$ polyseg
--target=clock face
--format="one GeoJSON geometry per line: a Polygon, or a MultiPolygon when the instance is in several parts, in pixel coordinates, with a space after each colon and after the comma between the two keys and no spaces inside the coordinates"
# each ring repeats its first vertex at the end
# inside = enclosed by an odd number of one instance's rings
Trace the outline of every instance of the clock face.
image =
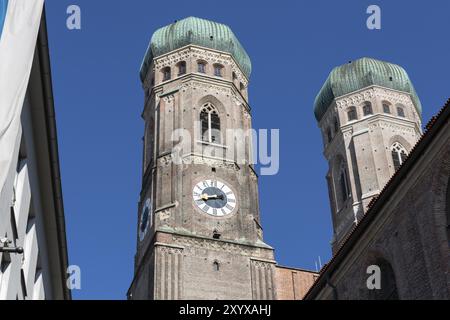
{"type": "Polygon", "coordinates": [[[196,184],[193,189],[193,196],[194,204],[202,211],[212,216],[221,217],[231,214],[236,209],[237,201],[235,194],[225,183],[215,180],[205,180],[196,184]]]}
{"type": "Polygon", "coordinates": [[[143,241],[150,225],[151,225],[152,221],[152,203],[150,198],[148,199],[147,199],[143,208],[142,207],[142,212],[140,220],[139,229],[139,237],[140,241],[143,241]]]}

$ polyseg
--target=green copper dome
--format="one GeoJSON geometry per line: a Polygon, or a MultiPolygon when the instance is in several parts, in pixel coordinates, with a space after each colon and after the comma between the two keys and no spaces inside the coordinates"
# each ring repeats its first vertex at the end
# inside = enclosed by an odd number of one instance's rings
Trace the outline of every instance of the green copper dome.
{"type": "Polygon", "coordinates": [[[401,66],[378,60],[364,57],[355,61],[337,67],[332,70],[329,76],[315,99],[314,110],[316,119],[320,121],[334,99],[344,95],[364,88],[373,85],[377,85],[409,93],[420,116],[421,116],[422,108],[420,101],[407,73],[401,66]]]}
{"type": "Polygon", "coordinates": [[[141,67],[140,76],[143,81],[148,71],[149,66],[154,58],[187,45],[191,44],[226,52],[232,55],[243,72],[249,79],[251,71],[251,62],[248,55],[230,28],[223,24],[207,20],[194,17],[189,17],[159,29],[153,34],[150,44],[141,67]]]}

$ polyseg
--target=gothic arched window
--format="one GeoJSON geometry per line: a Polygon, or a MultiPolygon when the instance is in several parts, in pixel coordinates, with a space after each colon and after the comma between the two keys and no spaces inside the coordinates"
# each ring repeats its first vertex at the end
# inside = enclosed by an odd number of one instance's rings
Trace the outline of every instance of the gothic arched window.
{"type": "Polygon", "coordinates": [[[170,67],[166,67],[162,69],[163,79],[163,81],[166,81],[171,79],[171,69],[170,67]]]}
{"type": "Polygon", "coordinates": [[[348,117],[348,121],[358,120],[357,119],[357,114],[356,107],[353,106],[349,108],[348,109],[347,113],[348,117]]]}
{"type": "Polygon", "coordinates": [[[364,106],[363,107],[363,112],[364,116],[372,115],[373,114],[372,105],[370,102],[365,102],[364,106]]]}
{"type": "Polygon", "coordinates": [[[178,76],[186,74],[186,62],[184,61],[182,61],[177,64],[178,70],[178,76]]]}
{"type": "Polygon", "coordinates": [[[197,71],[200,73],[206,73],[206,62],[204,61],[198,61],[197,64],[197,71]]]}
{"type": "Polygon", "coordinates": [[[383,105],[383,112],[387,114],[390,114],[391,112],[390,104],[386,102],[383,102],[382,107],[383,105]]]}
{"type": "Polygon", "coordinates": [[[214,143],[221,143],[220,138],[220,118],[218,113],[215,107],[210,103],[206,103],[202,108],[200,114],[201,130],[201,134],[202,140],[207,142],[214,143]]]}
{"type": "Polygon", "coordinates": [[[395,170],[396,172],[405,161],[407,157],[407,151],[400,143],[396,142],[392,145],[391,149],[391,153],[395,170]]]}
{"type": "Polygon", "coordinates": [[[339,181],[339,183],[341,191],[342,203],[345,203],[350,196],[350,190],[348,182],[348,178],[347,171],[345,163],[342,163],[340,170],[339,181]]]}

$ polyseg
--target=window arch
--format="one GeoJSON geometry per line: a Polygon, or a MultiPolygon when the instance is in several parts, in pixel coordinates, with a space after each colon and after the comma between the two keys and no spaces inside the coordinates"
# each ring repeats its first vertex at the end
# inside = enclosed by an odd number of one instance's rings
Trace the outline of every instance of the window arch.
{"type": "Polygon", "coordinates": [[[178,76],[180,76],[186,74],[186,62],[184,61],[182,61],[177,64],[178,70],[178,76]]]}
{"type": "Polygon", "coordinates": [[[384,113],[389,114],[391,113],[391,107],[390,103],[389,103],[385,101],[382,102],[383,111],[384,113]]]}
{"type": "Polygon", "coordinates": [[[402,118],[406,117],[405,113],[405,109],[403,105],[397,105],[397,115],[400,117],[404,117],[402,118]]]}
{"type": "Polygon", "coordinates": [[[393,269],[390,263],[386,260],[382,258],[377,258],[373,264],[380,268],[381,282],[381,288],[379,289],[370,290],[369,300],[399,300],[399,297],[396,282],[396,277],[393,269]]]}
{"type": "Polygon", "coordinates": [[[344,203],[349,199],[350,195],[350,190],[348,181],[348,177],[347,170],[345,162],[342,162],[340,169],[339,178],[339,184],[341,191],[341,197],[342,203],[344,203]]]}
{"type": "Polygon", "coordinates": [[[372,115],[373,113],[372,104],[369,102],[365,102],[363,106],[363,115],[365,116],[372,115]]]}
{"type": "Polygon", "coordinates": [[[399,142],[395,142],[391,147],[391,152],[395,171],[397,171],[405,161],[407,157],[407,152],[406,150],[399,142]]]}
{"type": "Polygon", "coordinates": [[[234,83],[237,79],[237,76],[235,72],[233,70],[232,75],[232,79],[234,83]]]}
{"type": "Polygon", "coordinates": [[[207,63],[204,61],[200,60],[201,61],[197,61],[197,72],[202,73],[206,73],[206,67],[207,63]]]}
{"type": "Polygon", "coordinates": [[[327,133],[327,142],[329,143],[331,142],[333,138],[331,128],[327,128],[326,135],[327,133]]]}
{"type": "Polygon", "coordinates": [[[337,118],[335,116],[334,119],[334,132],[337,133],[339,129],[339,123],[337,118]]]}
{"type": "Polygon", "coordinates": [[[221,77],[223,77],[224,69],[224,67],[220,64],[215,64],[213,65],[214,69],[214,76],[221,77]]]}
{"type": "Polygon", "coordinates": [[[348,121],[358,120],[357,119],[357,114],[356,107],[352,106],[353,107],[349,107],[347,111],[348,121]]]}
{"type": "Polygon", "coordinates": [[[171,69],[170,67],[166,67],[162,69],[163,81],[167,81],[171,79],[171,69]]]}
{"type": "Polygon", "coordinates": [[[213,104],[207,103],[203,105],[200,113],[201,133],[202,141],[219,144],[221,143],[220,124],[220,119],[219,114],[213,104]]]}

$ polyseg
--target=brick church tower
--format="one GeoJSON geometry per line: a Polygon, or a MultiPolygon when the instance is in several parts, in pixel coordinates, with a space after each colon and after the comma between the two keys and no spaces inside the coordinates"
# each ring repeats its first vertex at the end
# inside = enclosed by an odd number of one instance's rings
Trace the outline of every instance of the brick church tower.
{"type": "Polygon", "coordinates": [[[189,17],[158,30],[154,33],[142,66],[141,75],[145,97],[143,116],[145,124],[142,188],[138,210],[137,249],[135,257],[135,275],[128,293],[129,299],[276,299],[275,279],[276,265],[272,248],[263,242],[259,213],[257,176],[251,164],[251,139],[242,139],[238,144],[225,132],[238,129],[246,130],[252,127],[247,87],[251,70],[250,59],[230,28],[222,24],[193,17],[189,17]],[[238,147],[243,147],[243,153],[230,156],[230,151],[238,147]],[[189,137],[179,138],[179,129],[189,133],[189,137]],[[183,144],[182,153],[177,149],[183,144]]]}
{"type": "Polygon", "coordinates": [[[380,193],[390,178],[400,166],[421,135],[421,103],[405,70],[397,65],[369,58],[362,58],[347,64],[334,68],[316,98],[314,109],[315,115],[321,129],[324,143],[324,154],[329,164],[329,170],[327,176],[334,231],[332,245],[334,253],[352,228],[364,214],[370,201],[380,193]]]}

